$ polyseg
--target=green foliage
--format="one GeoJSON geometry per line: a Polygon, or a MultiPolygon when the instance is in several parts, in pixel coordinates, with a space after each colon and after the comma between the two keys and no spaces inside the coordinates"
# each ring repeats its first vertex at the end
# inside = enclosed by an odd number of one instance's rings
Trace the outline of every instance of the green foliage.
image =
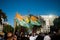
{"type": "Polygon", "coordinates": [[[3,20],[4,18],[4,21],[7,21],[7,17],[5,13],[0,9],[0,21],[2,16],[3,20]]]}
{"type": "Polygon", "coordinates": [[[51,32],[56,31],[58,30],[56,29],[60,29],[60,17],[55,19],[54,19],[53,23],[55,24],[52,26],[50,26],[50,30],[51,32]]]}
{"type": "Polygon", "coordinates": [[[58,18],[56,18],[53,22],[55,27],[60,28],[60,17],[58,18]]]}
{"type": "Polygon", "coordinates": [[[14,28],[10,25],[5,25],[3,28],[3,32],[8,33],[9,32],[13,32],[14,30],[14,28]]]}

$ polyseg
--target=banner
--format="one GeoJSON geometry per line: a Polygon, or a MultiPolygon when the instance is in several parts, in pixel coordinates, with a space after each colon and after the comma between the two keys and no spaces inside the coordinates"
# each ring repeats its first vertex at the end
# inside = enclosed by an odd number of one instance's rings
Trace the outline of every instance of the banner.
{"type": "Polygon", "coordinates": [[[17,14],[16,15],[16,22],[20,24],[21,26],[25,27],[29,27],[28,21],[29,22],[28,18],[27,17],[25,21],[24,19],[21,15],[17,14]]]}
{"type": "Polygon", "coordinates": [[[36,17],[35,16],[31,16],[30,21],[31,19],[31,24],[34,25],[40,26],[41,24],[40,20],[36,17]]]}
{"type": "Polygon", "coordinates": [[[27,16],[24,16],[24,17],[17,13],[15,19],[16,17],[16,22],[20,24],[20,25],[24,27],[28,27],[28,28],[34,25],[40,26],[41,24],[40,20],[35,16],[29,16],[31,17],[27,16]]]}

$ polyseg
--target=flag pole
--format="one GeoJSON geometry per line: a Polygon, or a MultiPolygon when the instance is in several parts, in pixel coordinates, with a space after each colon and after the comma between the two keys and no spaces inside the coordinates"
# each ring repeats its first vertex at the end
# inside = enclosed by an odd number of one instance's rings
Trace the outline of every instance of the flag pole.
{"type": "MultiPolygon", "coordinates": [[[[16,18],[16,16],[15,14],[14,21],[14,32],[13,32],[15,35],[15,30],[17,29],[15,29],[17,25],[16,18]]],[[[16,15],[17,14],[18,13],[17,11],[16,15]]]]}

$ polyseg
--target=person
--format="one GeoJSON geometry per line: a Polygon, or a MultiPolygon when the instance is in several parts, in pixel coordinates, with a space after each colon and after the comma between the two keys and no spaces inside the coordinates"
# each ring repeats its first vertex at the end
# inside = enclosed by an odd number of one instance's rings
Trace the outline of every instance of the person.
{"type": "Polygon", "coordinates": [[[26,40],[24,33],[23,35],[22,33],[21,40],[26,40]]]}
{"type": "Polygon", "coordinates": [[[13,40],[17,40],[17,36],[15,34],[13,37],[13,40]]]}
{"type": "Polygon", "coordinates": [[[5,40],[13,40],[13,34],[10,32],[8,32],[7,35],[7,39],[5,40]]]}
{"type": "Polygon", "coordinates": [[[36,40],[36,38],[33,32],[31,35],[30,33],[30,38],[28,39],[32,40],[36,40]]]}
{"type": "Polygon", "coordinates": [[[44,38],[44,40],[51,40],[51,38],[50,35],[51,37],[50,33],[50,31],[44,38]]]}
{"type": "Polygon", "coordinates": [[[27,40],[29,40],[29,38],[27,34],[26,33],[25,38],[27,40]]]}
{"type": "Polygon", "coordinates": [[[4,40],[3,35],[0,35],[0,40],[4,40]]]}
{"type": "Polygon", "coordinates": [[[4,40],[7,40],[7,33],[5,33],[4,36],[4,40]]]}
{"type": "Polygon", "coordinates": [[[43,37],[42,33],[39,33],[39,34],[36,39],[37,40],[43,40],[44,36],[43,37]]]}
{"type": "Polygon", "coordinates": [[[55,29],[55,33],[52,37],[51,40],[60,40],[60,28],[56,28],[58,29],[55,29]]]}

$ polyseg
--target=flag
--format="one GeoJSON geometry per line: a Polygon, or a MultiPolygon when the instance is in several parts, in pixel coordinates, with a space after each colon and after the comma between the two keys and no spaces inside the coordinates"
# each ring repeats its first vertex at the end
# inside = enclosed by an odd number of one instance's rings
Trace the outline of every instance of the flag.
{"type": "Polygon", "coordinates": [[[24,20],[26,23],[29,23],[30,19],[29,21],[29,17],[25,17],[24,20]]]}
{"type": "Polygon", "coordinates": [[[21,26],[29,28],[29,25],[24,21],[20,21],[17,19],[16,18],[16,22],[18,22],[21,26]]]}
{"type": "Polygon", "coordinates": [[[38,20],[35,16],[31,16],[31,20],[34,21],[38,20]]]}
{"type": "Polygon", "coordinates": [[[19,14],[17,12],[16,17],[17,19],[21,21],[23,20],[23,17],[19,14]]]}
{"type": "Polygon", "coordinates": [[[41,23],[38,18],[34,17],[36,16],[31,16],[31,20],[30,18],[31,22],[31,24],[34,25],[41,25],[41,23]]]}
{"type": "Polygon", "coordinates": [[[27,20],[28,23],[28,19],[26,19],[26,22],[24,19],[21,15],[17,13],[16,16],[16,22],[20,24],[21,26],[25,27],[29,27],[29,24],[26,23],[27,20]]]}

